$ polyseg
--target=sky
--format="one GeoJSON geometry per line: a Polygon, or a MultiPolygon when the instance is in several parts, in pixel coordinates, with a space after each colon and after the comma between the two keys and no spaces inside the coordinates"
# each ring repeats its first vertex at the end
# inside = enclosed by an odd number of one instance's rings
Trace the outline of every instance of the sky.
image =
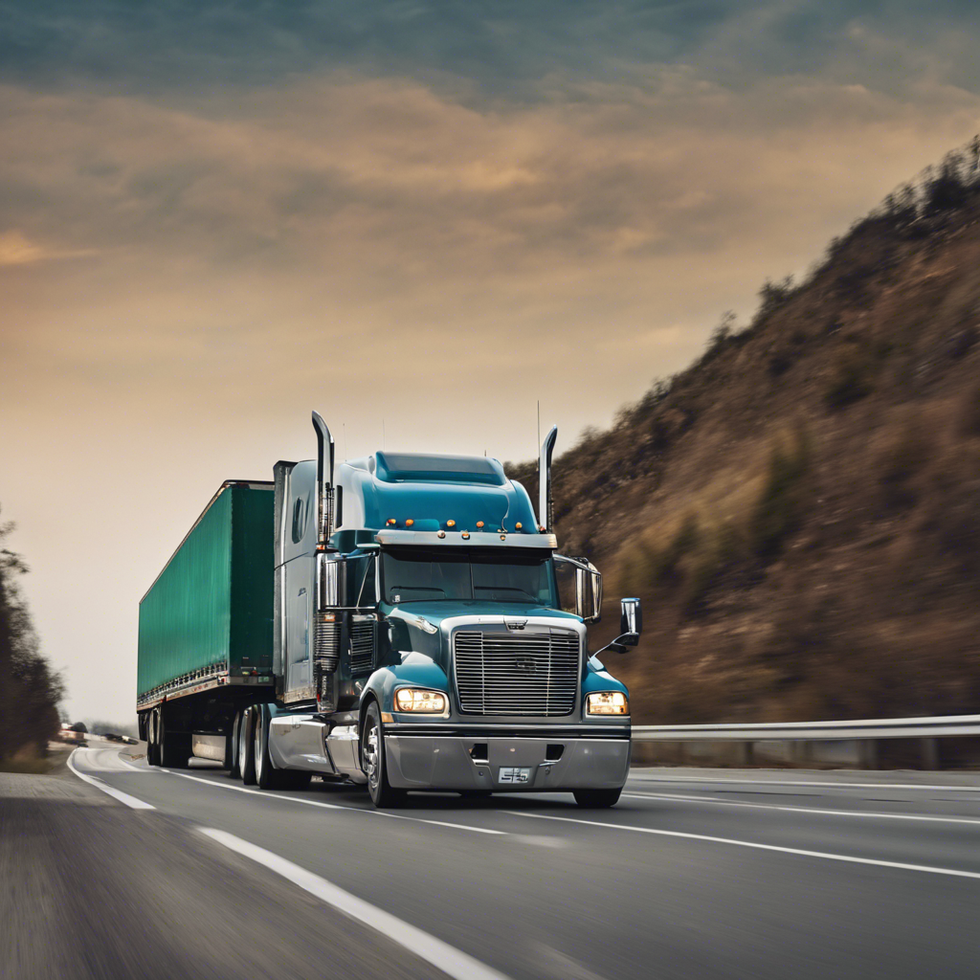
{"type": "Polygon", "coordinates": [[[477,453],[515,461],[535,456],[538,401],[543,425],[559,424],[558,453],[697,356],[727,309],[748,323],[764,280],[804,274],[831,240],[900,183],[980,131],[980,4],[834,0],[521,0],[226,0],[0,0],[0,519],[18,523],[9,543],[32,568],[22,581],[46,655],[67,679],[69,715],[130,721],[134,714],[138,601],[222,479],[270,479],[273,461],[313,456],[312,408],[325,415],[343,459],[382,448],[477,453]]]}

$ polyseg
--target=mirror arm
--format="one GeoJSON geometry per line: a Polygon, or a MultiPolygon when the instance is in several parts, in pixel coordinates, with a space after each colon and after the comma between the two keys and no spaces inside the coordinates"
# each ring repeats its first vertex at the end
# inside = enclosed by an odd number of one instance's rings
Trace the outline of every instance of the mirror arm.
{"type": "Polygon", "coordinates": [[[627,645],[619,642],[627,638],[632,638],[637,636],[637,634],[625,633],[617,637],[603,648],[596,652],[593,656],[598,656],[607,650],[611,650],[618,653],[626,653],[628,649],[627,645]]]}

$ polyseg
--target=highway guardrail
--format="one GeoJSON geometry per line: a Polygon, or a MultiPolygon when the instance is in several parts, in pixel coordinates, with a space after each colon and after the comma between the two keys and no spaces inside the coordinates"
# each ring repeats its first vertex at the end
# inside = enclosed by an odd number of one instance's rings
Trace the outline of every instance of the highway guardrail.
{"type": "Polygon", "coordinates": [[[919,740],[918,751],[911,754],[912,762],[903,759],[905,765],[916,764],[927,769],[940,769],[939,739],[963,736],[980,736],[980,715],[950,716],[777,723],[735,723],[657,726],[632,726],[633,743],[680,743],[675,760],[658,759],[655,746],[634,746],[634,756],[640,761],[710,762],[712,754],[729,764],[750,765],[765,761],[796,765],[808,763],[854,765],[863,768],[878,768],[880,760],[878,741],[896,739],[919,740]],[[697,748],[689,743],[719,743],[716,752],[712,753],[708,744],[697,748]]]}

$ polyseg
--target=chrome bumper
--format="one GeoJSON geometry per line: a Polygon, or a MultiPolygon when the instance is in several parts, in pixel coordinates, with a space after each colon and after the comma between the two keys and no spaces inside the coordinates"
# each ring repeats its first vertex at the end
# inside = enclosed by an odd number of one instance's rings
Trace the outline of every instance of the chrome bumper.
{"type": "Polygon", "coordinates": [[[550,738],[435,736],[408,736],[385,734],[388,778],[392,786],[402,789],[506,792],[525,791],[569,791],[577,789],[612,789],[624,786],[629,771],[630,739],[550,738]],[[528,770],[518,776],[512,770],[528,770]],[[526,781],[512,781],[524,777],[526,781]]]}

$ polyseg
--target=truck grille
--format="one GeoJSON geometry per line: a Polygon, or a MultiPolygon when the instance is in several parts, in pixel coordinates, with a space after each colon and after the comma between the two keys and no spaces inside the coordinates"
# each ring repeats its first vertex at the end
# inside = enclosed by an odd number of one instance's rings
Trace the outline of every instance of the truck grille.
{"type": "Polygon", "coordinates": [[[372,617],[361,617],[353,616],[350,624],[351,674],[369,672],[373,669],[374,663],[375,639],[375,628],[376,620],[372,617]]]}
{"type": "Polygon", "coordinates": [[[460,631],[454,634],[454,671],[461,712],[466,714],[547,716],[569,714],[574,709],[580,675],[580,643],[578,633],[567,630],[552,630],[548,632],[525,632],[519,635],[502,632],[460,631]]]}

